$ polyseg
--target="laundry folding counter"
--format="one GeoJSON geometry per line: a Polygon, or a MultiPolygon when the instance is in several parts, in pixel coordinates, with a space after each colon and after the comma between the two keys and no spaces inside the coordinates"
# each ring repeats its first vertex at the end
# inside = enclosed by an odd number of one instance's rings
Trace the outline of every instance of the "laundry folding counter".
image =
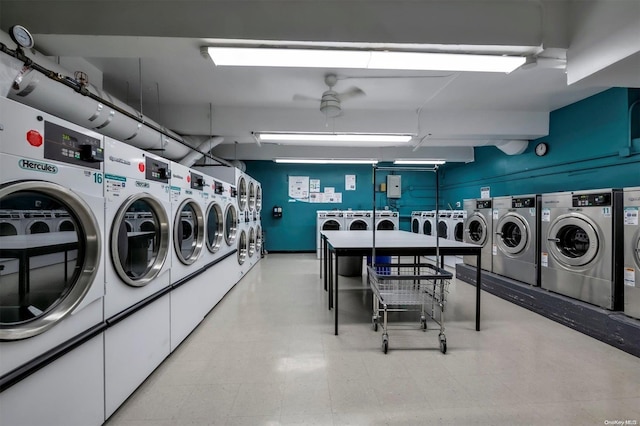
{"type": "MultiPolygon", "coordinates": [[[[321,231],[322,244],[321,273],[324,272],[324,285],[329,297],[329,309],[334,308],[335,324],[335,335],[338,335],[338,301],[339,297],[338,272],[339,261],[341,257],[350,256],[371,256],[374,245],[373,232],[353,231],[321,231]]],[[[482,246],[444,239],[431,236],[403,231],[381,231],[375,233],[375,256],[434,256],[438,254],[442,256],[476,256],[480,266],[482,246]]],[[[476,267],[476,330],[480,331],[480,319],[481,269],[476,267]]]]}

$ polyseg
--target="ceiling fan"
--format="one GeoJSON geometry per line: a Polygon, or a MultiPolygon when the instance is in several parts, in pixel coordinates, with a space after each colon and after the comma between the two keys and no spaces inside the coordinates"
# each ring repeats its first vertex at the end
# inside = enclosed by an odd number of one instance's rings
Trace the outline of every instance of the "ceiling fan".
{"type": "Polygon", "coordinates": [[[366,95],[364,91],[357,87],[353,86],[341,93],[336,92],[333,88],[339,80],[335,74],[327,74],[324,79],[325,83],[329,88],[329,89],[322,93],[321,98],[317,98],[299,94],[295,94],[293,97],[293,101],[306,100],[320,101],[320,111],[328,118],[334,118],[342,115],[341,103],[348,99],[366,95]]]}

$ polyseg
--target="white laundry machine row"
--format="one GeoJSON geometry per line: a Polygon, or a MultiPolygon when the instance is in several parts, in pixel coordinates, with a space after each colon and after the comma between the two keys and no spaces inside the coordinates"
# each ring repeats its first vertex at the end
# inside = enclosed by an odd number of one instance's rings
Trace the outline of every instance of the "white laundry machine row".
{"type": "Polygon", "coordinates": [[[171,162],[134,147],[105,137],[105,251],[107,255],[105,274],[106,291],[105,298],[105,315],[108,328],[104,333],[105,355],[104,373],[105,379],[105,419],[109,417],[122,403],[170,353],[170,316],[171,264],[170,251],[172,243],[170,193],[171,162]],[[144,219],[134,224],[131,222],[134,217],[144,219]]]}
{"type": "Polygon", "coordinates": [[[494,230],[492,252],[492,272],[533,286],[539,286],[540,220],[540,195],[528,195],[497,197],[493,198],[493,225],[494,230]]]}
{"type": "Polygon", "coordinates": [[[623,229],[624,239],[623,254],[624,258],[622,279],[624,284],[624,311],[626,315],[640,319],[640,226],[639,222],[640,200],[640,187],[633,188],[625,188],[623,194],[623,229]]]}
{"type": "Polygon", "coordinates": [[[622,194],[621,190],[603,189],[597,190],[551,193],[541,195],[541,287],[560,294],[608,309],[623,310],[622,268],[615,267],[621,262],[623,241],[622,230],[622,194]]]}
{"type": "MultiPolygon", "coordinates": [[[[464,208],[467,213],[467,218],[464,225],[464,233],[463,242],[481,246],[481,269],[491,272],[492,268],[493,227],[492,199],[467,199],[463,201],[464,208]]],[[[474,267],[478,266],[476,256],[463,256],[464,263],[474,267]]]]}
{"type": "Polygon", "coordinates": [[[0,235],[0,378],[0,411],[3,424],[100,424],[104,419],[104,359],[102,334],[104,330],[104,252],[102,247],[104,219],[103,172],[103,136],[50,115],[4,98],[0,98],[0,211],[19,222],[27,217],[23,212],[53,220],[52,212],[62,212],[72,224],[59,231],[50,221],[50,232],[37,234],[25,231],[0,235]]]}

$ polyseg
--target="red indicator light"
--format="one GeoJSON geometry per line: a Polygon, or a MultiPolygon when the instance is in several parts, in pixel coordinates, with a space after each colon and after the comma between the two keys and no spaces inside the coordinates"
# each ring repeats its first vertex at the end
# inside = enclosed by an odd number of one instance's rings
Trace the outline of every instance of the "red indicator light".
{"type": "Polygon", "coordinates": [[[145,170],[145,164],[143,163],[139,163],[138,167],[140,172],[144,172],[145,170]]]}
{"type": "Polygon", "coordinates": [[[26,138],[29,144],[35,147],[40,147],[43,143],[43,138],[41,134],[37,131],[33,130],[29,130],[26,135],[26,138]]]}
{"type": "Polygon", "coordinates": [[[191,180],[190,176],[187,176],[186,179],[189,184],[191,181],[191,180]]]}

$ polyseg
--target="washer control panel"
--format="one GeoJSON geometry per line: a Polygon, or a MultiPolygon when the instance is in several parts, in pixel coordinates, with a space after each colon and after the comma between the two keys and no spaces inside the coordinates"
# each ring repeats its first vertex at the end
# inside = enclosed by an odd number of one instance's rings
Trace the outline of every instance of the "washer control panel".
{"type": "Polygon", "coordinates": [[[573,207],[589,207],[608,206],[612,205],[612,193],[595,193],[593,194],[588,194],[572,195],[572,203],[573,207]]]}

